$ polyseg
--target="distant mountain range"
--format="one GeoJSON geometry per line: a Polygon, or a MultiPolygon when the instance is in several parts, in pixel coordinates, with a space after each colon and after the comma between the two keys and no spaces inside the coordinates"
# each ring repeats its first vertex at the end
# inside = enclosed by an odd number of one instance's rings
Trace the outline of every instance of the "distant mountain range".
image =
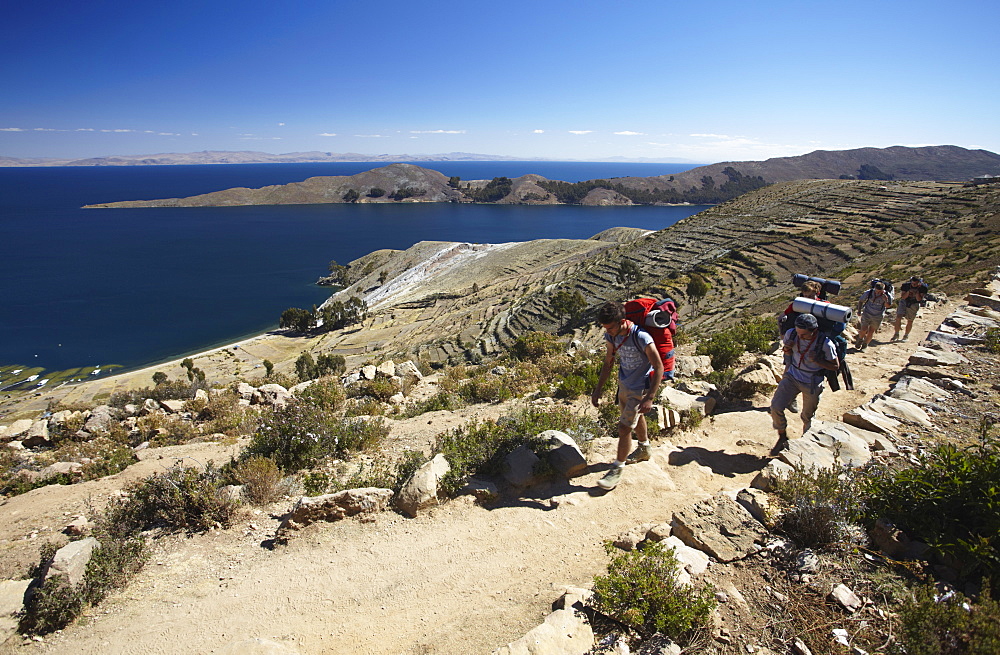
{"type": "Polygon", "coordinates": [[[1000,155],[983,150],[970,150],[954,146],[906,147],[898,146],[882,149],[868,148],[840,151],[816,151],[802,156],[775,158],[760,162],[726,162],[702,166],[672,175],[648,177],[627,177],[572,183],[548,180],[534,173],[512,179],[464,181],[408,163],[397,163],[349,176],[317,176],[301,182],[253,189],[239,187],[186,198],[127,201],[98,204],[91,207],[166,207],[391,202],[466,202],[516,204],[568,204],[609,205],[689,203],[716,204],[770,184],[795,180],[828,179],[966,181],[982,175],[1000,175],[1000,155]]]}
{"type": "MultiPolygon", "coordinates": [[[[204,151],[189,153],[173,153],[109,156],[77,159],[61,158],[17,158],[0,156],[0,167],[77,166],[129,166],[276,163],[369,162],[485,161],[553,161],[548,158],[507,156],[459,152],[419,155],[401,154],[379,154],[341,153],[314,151],[278,154],[250,151],[204,151]]],[[[622,157],[607,157],[596,161],[652,163],[693,163],[681,158],[644,158],[630,159],[622,157]]]]}

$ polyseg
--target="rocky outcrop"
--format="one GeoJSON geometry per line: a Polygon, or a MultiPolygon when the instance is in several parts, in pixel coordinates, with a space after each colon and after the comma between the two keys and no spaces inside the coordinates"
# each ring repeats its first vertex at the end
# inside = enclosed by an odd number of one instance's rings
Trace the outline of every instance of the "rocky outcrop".
{"type": "Polygon", "coordinates": [[[418,512],[436,504],[438,500],[438,486],[441,479],[452,469],[443,455],[439,453],[430,461],[420,466],[403,486],[396,499],[396,506],[404,513],[414,518],[418,512]]]}
{"type": "Polygon", "coordinates": [[[385,510],[393,495],[392,489],[368,488],[350,489],[335,493],[312,497],[301,497],[282,521],[278,528],[276,538],[286,540],[290,533],[317,521],[337,521],[354,515],[375,513],[385,510]]]}
{"type": "Polygon", "coordinates": [[[674,513],[671,525],[673,534],[689,546],[705,552],[723,562],[730,562],[745,557],[758,549],[767,531],[750,513],[734,500],[725,494],[718,494],[708,501],[698,503],[674,513]]]}

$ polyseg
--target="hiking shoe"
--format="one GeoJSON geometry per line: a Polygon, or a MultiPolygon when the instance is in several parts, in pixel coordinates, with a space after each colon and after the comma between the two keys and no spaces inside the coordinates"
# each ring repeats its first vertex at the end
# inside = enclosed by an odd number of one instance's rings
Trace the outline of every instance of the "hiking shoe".
{"type": "Polygon", "coordinates": [[[901,337],[902,338],[899,340],[904,342],[908,340],[908,335],[905,335],[901,337]]]}
{"type": "Polygon", "coordinates": [[[860,352],[864,352],[867,350],[868,346],[868,344],[862,344],[859,349],[860,352]]]}
{"type": "Polygon", "coordinates": [[[892,342],[899,340],[899,336],[900,336],[898,332],[895,332],[891,339],[892,342]]]}
{"type": "Polygon", "coordinates": [[[626,463],[629,464],[647,461],[650,459],[650,446],[639,444],[635,450],[628,456],[626,463]]]}
{"type": "Polygon", "coordinates": [[[624,466],[613,466],[597,483],[599,487],[605,490],[611,490],[615,488],[622,478],[624,466]]]}
{"type": "Polygon", "coordinates": [[[787,435],[785,431],[780,431],[778,440],[769,453],[771,457],[776,457],[783,450],[787,447],[788,441],[787,435]]]}

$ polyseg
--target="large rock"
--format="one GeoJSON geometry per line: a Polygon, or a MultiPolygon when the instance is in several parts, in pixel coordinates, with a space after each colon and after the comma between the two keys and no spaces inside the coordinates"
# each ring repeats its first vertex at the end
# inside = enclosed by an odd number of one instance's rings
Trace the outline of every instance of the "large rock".
{"type": "Polygon", "coordinates": [[[420,381],[424,377],[415,363],[409,360],[400,364],[396,365],[396,374],[404,378],[414,378],[420,381]]]}
{"type": "Polygon", "coordinates": [[[917,404],[896,398],[877,395],[865,406],[875,411],[908,424],[926,427],[932,427],[932,422],[926,412],[917,404]]]}
{"type": "Polygon", "coordinates": [[[391,360],[387,360],[376,366],[376,373],[382,376],[390,378],[397,376],[397,369],[395,363],[391,360]]]}
{"type": "Polygon", "coordinates": [[[18,619],[14,616],[23,610],[25,592],[33,580],[27,579],[18,581],[10,580],[0,581],[0,644],[17,632],[18,619]]]}
{"type": "Polygon", "coordinates": [[[700,575],[706,571],[709,565],[710,561],[709,555],[703,551],[689,546],[676,536],[671,535],[662,540],[661,543],[674,550],[674,553],[680,567],[690,575],[700,575]]]}
{"type": "Polygon", "coordinates": [[[19,440],[23,435],[27,433],[34,423],[34,421],[30,419],[21,419],[16,421],[15,421],[9,426],[4,431],[0,432],[0,440],[5,441],[19,440]]]}
{"type": "Polygon", "coordinates": [[[1000,298],[978,294],[970,293],[965,300],[971,305],[975,307],[986,307],[1000,312],[1000,298]]]}
{"type": "Polygon", "coordinates": [[[100,405],[93,408],[83,427],[84,431],[91,433],[108,430],[114,418],[113,411],[111,407],[107,405],[100,405]]]}
{"type": "Polygon", "coordinates": [[[494,651],[494,655],[585,655],[594,645],[594,632],[585,616],[576,612],[572,609],[559,609],[549,614],[542,624],[532,629],[521,638],[494,651]]]}
{"type": "Polygon", "coordinates": [[[918,405],[936,407],[942,402],[952,397],[951,393],[920,377],[902,376],[890,391],[888,395],[894,398],[910,402],[918,405]]]}
{"type": "Polygon", "coordinates": [[[745,557],[758,549],[757,544],[763,541],[767,533],[766,529],[746,510],[729,496],[719,493],[709,501],[697,504],[673,514],[672,533],[687,545],[705,552],[723,562],[730,562],[745,557]]]}
{"type": "Polygon", "coordinates": [[[39,420],[32,423],[31,427],[20,437],[22,444],[28,448],[32,448],[51,445],[50,435],[47,420],[39,420]]]}
{"type": "Polygon", "coordinates": [[[873,410],[867,406],[863,406],[846,412],[843,416],[843,422],[862,429],[885,434],[894,435],[901,424],[896,420],[878,412],[873,410]]]}
{"type": "Polygon", "coordinates": [[[781,480],[786,479],[793,471],[793,467],[787,463],[778,459],[772,459],[755,477],[751,483],[750,487],[766,491],[773,491],[781,480]]]}
{"type": "Polygon", "coordinates": [[[950,366],[955,366],[968,363],[967,359],[958,353],[924,348],[920,348],[909,357],[908,363],[912,365],[933,367],[950,366]]]}
{"type": "Polygon", "coordinates": [[[370,380],[375,380],[377,373],[377,367],[374,365],[365,365],[360,369],[360,373],[361,379],[370,380]]]}
{"type": "Polygon", "coordinates": [[[549,463],[558,473],[569,479],[586,473],[588,466],[587,461],[579,447],[571,437],[563,432],[555,430],[548,430],[539,434],[538,438],[544,441],[548,447],[546,455],[549,463]]]}
{"type": "Polygon", "coordinates": [[[278,538],[286,536],[289,531],[296,530],[317,521],[336,521],[354,515],[375,513],[385,510],[394,493],[389,489],[368,487],[341,491],[336,493],[312,497],[301,497],[292,509],[283,519],[278,529],[278,538]]]}
{"type": "Polygon", "coordinates": [[[245,382],[240,382],[237,386],[237,393],[241,399],[246,400],[251,400],[256,392],[256,388],[249,384],[245,382]]]}
{"type": "Polygon", "coordinates": [[[758,364],[753,367],[741,373],[731,381],[729,388],[730,393],[738,397],[748,397],[757,393],[770,394],[777,388],[778,381],[772,368],[763,364],[758,364]]]}
{"type": "Polygon", "coordinates": [[[262,396],[264,403],[268,404],[276,408],[283,408],[292,397],[292,395],[286,388],[281,385],[272,383],[263,385],[257,389],[262,396]]]}
{"type": "Polygon", "coordinates": [[[186,401],[178,399],[165,399],[160,401],[160,408],[169,414],[179,414],[186,410],[185,409],[186,401]]]}
{"type": "Polygon", "coordinates": [[[708,396],[697,396],[685,393],[679,390],[669,386],[665,386],[660,390],[658,401],[661,407],[675,409],[683,415],[690,413],[692,409],[697,409],[703,416],[707,416],[711,414],[715,406],[716,402],[715,398],[708,396]]]}
{"type": "Polygon", "coordinates": [[[706,355],[702,355],[686,356],[676,355],[674,372],[677,377],[704,377],[715,371],[711,364],[711,358],[706,355]]]}
{"type": "Polygon", "coordinates": [[[415,517],[419,511],[436,504],[438,500],[438,485],[443,476],[449,472],[451,468],[444,455],[439,453],[434,458],[417,469],[407,482],[403,486],[398,495],[396,502],[397,507],[407,515],[415,517]]]}
{"type": "Polygon", "coordinates": [[[815,421],[812,427],[802,440],[810,440],[829,450],[835,457],[837,465],[859,467],[864,465],[872,458],[867,442],[856,434],[846,425],[837,422],[815,421]]]}
{"type": "Polygon", "coordinates": [[[505,457],[502,469],[504,477],[512,486],[520,488],[529,486],[539,481],[536,472],[540,460],[530,448],[522,444],[505,457]]]}
{"type": "Polygon", "coordinates": [[[100,544],[95,538],[89,537],[77,541],[71,542],[57,551],[45,575],[45,580],[57,575],[65,575],[71,586],[78,586],[84,579],[87,565],[91,558],[94,550],[100,544]]]}
{"type": "Polygon", "coordinates": [[[949,370],[942,368],[930,366],[916,365],[908,365],[904,370],[905,375],[933,380],[948,378],[959,378],[968,383],[972,383],[977,381],[976,377],[957,371],[949,370]]]}

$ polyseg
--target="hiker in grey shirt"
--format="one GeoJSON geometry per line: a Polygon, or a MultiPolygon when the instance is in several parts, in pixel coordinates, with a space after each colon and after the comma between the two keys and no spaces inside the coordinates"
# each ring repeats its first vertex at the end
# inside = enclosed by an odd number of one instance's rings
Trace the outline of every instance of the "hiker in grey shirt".
{"type": "Polygon", "coordinates": [[[592,404],[598,408],[603,388],[608,380],[617,354],[619,362],[617,401],[622,413],[617,426],[619,439],[616,460],[609,471],[597,484],[605,490],[612,490],[621,479],[625,464],[648,460],[650,456],[647,428],[644,414],[651,410],[663,373],[663,363],[653,338],[626,318],[622,303],[608,302],[599,308],[597,320],[605,330],[604,336],[606,351],[598,382],[591,396],[592,404]],[[639,444],[635,452],[630,454],[633,429],[639,444]]]}
{"type": "Polygon", "coordinates": [[[886,292],[884,283],[876,282],[872,288],[862,293],[858,302],[858,310],[860,314],[860,329],[855,346],[860,351],[866,350],[880,326],[886,311],[892,304],[892,297],[886,292]]]}
{"type": "Polygon", "coordinates": [[[778,432],[778,440],[771,453],[775,456],[787,443],[787,422],[785,411],[800,394],[803,398],[801,416],[803,423],[803,434],[809,430],[812,419],[818,407],[820,396],[825,387],[826,371],[838,371],[840,366],[833,341],[819,331],[817,318],[811,314],[801,314],[795,320],[795,327],[786,331],[783,337],[783,352],[786,364],[786,370],[771,401],[770,412],[774,429],[778,432]]]}

